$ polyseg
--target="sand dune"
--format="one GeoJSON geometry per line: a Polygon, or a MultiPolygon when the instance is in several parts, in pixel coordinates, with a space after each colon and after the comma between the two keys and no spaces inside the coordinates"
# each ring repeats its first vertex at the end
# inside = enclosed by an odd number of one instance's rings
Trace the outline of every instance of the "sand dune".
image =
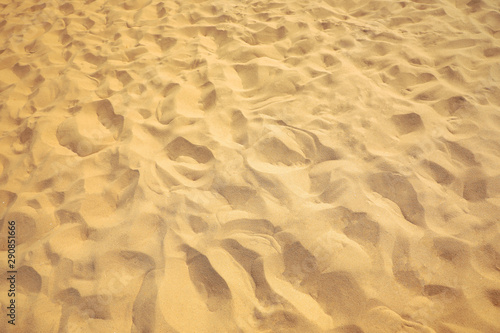
{"type": "Polygon", "coordinates": [[[500,6],[496,0],[377,1],[373,0],[274,1],[38,0],[0,0],[0,195],[2,269],[0,330],[10,332],[368,332],[500,332],[500,6]],[[15,327],[8,323],[7,221],[16,221],[17,317],[15,327]]]}

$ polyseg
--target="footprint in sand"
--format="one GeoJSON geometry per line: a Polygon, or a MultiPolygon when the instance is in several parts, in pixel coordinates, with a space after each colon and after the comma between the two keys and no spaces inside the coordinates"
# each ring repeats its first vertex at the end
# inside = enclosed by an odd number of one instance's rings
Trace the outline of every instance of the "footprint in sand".
{"type": "Polygon", "coordinates": [[[194,249],[189,247],[185,249],[187,258],[186,262],[189,270],[189,275],[198,292],[204,296],[207,306],[210,311],[217,311],[220,309],[228,307],[232,298],[230,289],[225,281],[212,266],[207,257],[194,249]]]}
{"type": "Polygon", "coordinates": [[[173,140],[165,147],[165,151],[159,154],[156,159],[156,172],[158,176],[167,187],[183,185],[193,186],[199,188],[208,188],[212,182],[213,178],[213,168],[214,156],[210,149],[203,145],[198,145],[194,144],[182,137],[178,137],[173,140]]]}
{"type": "Polygon", "coordinates": [[[116,114],[112,105],[108,100],[102,100],[90,103],[84,106],[77,114],[72,117],[68,118],[59,125],[57,129],[57,137],[60,144],[69,149],[81,157],[85,157],[96,153],[118,140],[123,128],[124,117],[116,114]]]}

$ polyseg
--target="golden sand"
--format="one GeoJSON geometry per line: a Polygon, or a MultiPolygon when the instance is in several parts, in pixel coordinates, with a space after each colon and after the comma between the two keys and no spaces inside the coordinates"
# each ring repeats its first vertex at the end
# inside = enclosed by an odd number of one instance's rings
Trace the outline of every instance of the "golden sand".
{"type": "Polygon", "coordinates": [[[498,333],[500,329],[500,9],[499,0],[422,0],[404,1],[346,0],[206,1],[98,0],[94,1],[0,0],[0,202],[1,234],[0,331],[37,333],[130,332],[222,333],[227,332],[309,332],[380,333],[389,332],[498,333]],[[15,326],[9,322],[8,221],[16,221],[15,326]]]}

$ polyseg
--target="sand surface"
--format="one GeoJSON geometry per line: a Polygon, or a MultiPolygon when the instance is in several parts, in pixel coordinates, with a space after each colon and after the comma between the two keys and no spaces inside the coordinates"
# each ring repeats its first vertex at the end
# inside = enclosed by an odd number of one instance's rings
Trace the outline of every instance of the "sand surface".
{"type": "Polygon", "coordinates": [[[0,0],[0,207],[1,229],[0,332],[141,332],[217,333],[232,332],[310,332],[379,333],[390,332],[499,333],[500,327],[500,5],[497,0],[430,0],[398,1],[338,0],[212,1],[100,0],[94,1],[0,0]],[[16,221],[17,326],[7,325],[7,221],[16,221]]]}

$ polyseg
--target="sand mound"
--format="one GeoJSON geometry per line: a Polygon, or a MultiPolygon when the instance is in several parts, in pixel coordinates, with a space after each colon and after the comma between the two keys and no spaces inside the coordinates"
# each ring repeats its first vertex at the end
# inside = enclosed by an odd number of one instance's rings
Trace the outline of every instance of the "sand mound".
{"type": "Polygon", "coordinates": [[[0,196],[2,269],[0,330],[23,332],[362,332],[500,332],[500,172],[500,8],[496,0],[332,1],[160,1],[152,0],[20,1],[0,0],[0,196]],[[7,323],[7,221],[17,221],[17,326],[7,323]]]}

